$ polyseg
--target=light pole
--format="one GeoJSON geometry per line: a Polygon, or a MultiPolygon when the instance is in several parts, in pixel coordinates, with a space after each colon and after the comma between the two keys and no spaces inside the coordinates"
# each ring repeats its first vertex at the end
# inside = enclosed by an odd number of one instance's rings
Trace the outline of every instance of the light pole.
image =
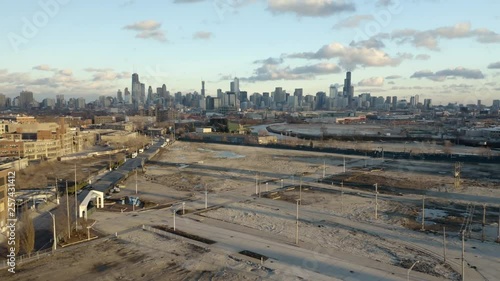
{"type": "Polygon", "coordinates": [[[67,215],[68,231],[68,238],[71,238],[71,228],[70,217],[69,202],[68,185],[67,179],[66,181],[66,190],[67,206],[67,215]]]}
{"type": "MultiPolygon", "coordinates": [[[[208,197],[208,193],[206,189],[205,192],[205,209],[207,209],[208,205],[208,201],[207,203],[208,197]]],[[[259,192],[259,196],[260,198],[260,194],[259,192]]]]}
{"type": "Polygon", "coordinates": [[[55,215],[50,212],[48,212],[52,218],[53,222],[53,251],[55,251],[57,246],[56,230],[56,226],[55,215]]]}
{"type": "Polygon", "coordinates": [[[464,240],[465,232],[464,230],[462,233],[462,249],[461,260],[461,264],[462,268],[461,269],[462,281],[466,280],[465,279],[465,259],[464,255],[465,249],[465,244],[464,240]]]}
{"type": "Polygon", "coordinates": [[[255,189],[255,193],[257,196],[258,192],[258,173],[256,173],[255,189]]]}
{"type": "Polygon", "coordinates": [[[266,192],[268,192],[268,182],[266,182],[266,192]]]}
{"type": "Polygon", "coordinates": [[[375,220],[379,219],[378,218],[378,184],[376,183],[374,184],[375,188],[375,220]]]}
{"type": "Polygon", "coordinates": [[[279,180],[281,181],[281,188],[283,188],[283,179],[279,180]]]}
{"type": "Polygon", "coordinates": [[[176,230],[176,211],[178,210],[174,209],[173,210],[173,228],[175,232],[176,230]]]}
{"type": "Polygon", "coordinates": [[[323,180],[325,178],[326,172],[326,160],[324,160],[323,171],[323,180]]]}
{"type": "MultiPolygon", "coordinates": [[[[341,181],[341,211],[343,214],[343,181],[341,181]]],[[[332,184],[333,186],[333,181],[332,184]]]]}
{"type": "Polygon", "coordinates": [[[422,214],[421,231],[425,231],[425,195],[423,195],[422,198],[422,214]]]}
{"type": "Polygon", "coordinates": [[[410,279],[409,280],[410,273],[414,266],[418,263],[420,262],[418,260],[414,263],[413,264],[408,270],[407,273],[407,280],[409,281],[410,279]]]}
{"type": "Polygon", "coordinates": [[[299,199],[301,205],[301,198],[302,184],[302,176],[300,177],[299,192],[299,199]]]}
{"type": "Polygon", "coordinates": [[[137,173],[137,167],[135,170],[136,174],[135,172],[135,194],[139,193],[138,192],[138,180],[137,175],[138,171],[137,173]]]}
{"type": "Polygon", "coordinates": [[[77,232],[78,228],[78,208],[77,191],[77,178],[76,171],[77,173],[76,166],[76,162],[75,164],[75,183],[74,187],[75,203],[75,229],[77,232]]]}
{"type": "Polygon", "coordinates": [[[345,155],[343,158],[343,173],[346,173],[346,166],[345,155]]]}
{"type": "Polygon", "coordinates": [[[184,216],[185,212],[185,202],[182,202],[182,213],[184,216]]]}
{"type": "Polygon", "coordinates": [[[300,199],[296,199],[297,203],[296,210],[296,227],[295,244],[298,245],[299,241],[299,231],[298,233],[299,227],[299,203],[300,199]]]}

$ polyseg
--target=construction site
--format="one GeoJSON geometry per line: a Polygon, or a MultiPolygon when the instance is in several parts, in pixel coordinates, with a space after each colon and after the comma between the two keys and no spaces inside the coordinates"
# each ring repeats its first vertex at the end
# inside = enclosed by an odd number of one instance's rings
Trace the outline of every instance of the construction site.
{"type": "MultiPolygon", "coordinates": [[[[464,163],[390,159],[312,152],[202,143],[177,142],[163,150],[145,165],[144,169],[122,183],[120,192],[111,195],[110,201],[134,195],[149,204],[145,209],[99,210],[91,217],[97,221],[93,229],[106,240],[95,239],[91,247],[79,248],[80,263],[86,270],[75,272],[58,268],[58,272],[79,280],[105,273],[128,280],[138,277],[133,265],[140,264],[147,267],[139,277],[158,278],[168,270],[172,275],[167,280],[183,280],[187,277],[198,280],[305,280],[335,280],[339,279],[368,280],[379,278],[386,280],[405,280],[411,267],[412,280],[461,280],[462,273],[470,280],[494,280],[500,260],[498,240],[500,196],[498,164],[464,163]],[[104,245],[109,250],[97,260],[85,258],[104,245]],[[122,263],[124,255],[133,251],[142,257],[122,263]]],[[[31,268],[37,267],[37,275],[48,277],[49,269],[72,253],[62,252],[44,261],[46,274],[40,263],[30,263],[11,280],[28,280],[33,277],[31,268]]]]}

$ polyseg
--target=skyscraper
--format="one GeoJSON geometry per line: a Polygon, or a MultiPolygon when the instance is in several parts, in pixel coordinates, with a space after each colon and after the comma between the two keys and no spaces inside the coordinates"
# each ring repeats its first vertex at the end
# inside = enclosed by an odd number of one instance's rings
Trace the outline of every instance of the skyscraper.
{"type": "Polygon", "coordinates": [[[234,78],[234,91],[237,97],[238,96],[239,96],[240,89],[239,84],[239,80],[238,78],[234,78]]]}
{"type": "Polygon", "coordinates": [[[121,91],[120,88],[117,92],[117,99],[118,103],[123,103],[123,96],[121,91]]]}
{"type": "Polygon", "coordinates": [[[203,96],[205,96],[205,81],[202,81],[202,85],[201,94],[203,96]]]}
{"type": "Polygon", "coordinates": [[[141,92],[141,84],[139,80],[139,76],[137,73],[133,73],[135,74],[132,74],[132,87],[131,102],[137,109],[137,107],[139,103],[141,92]]]}
{"type": "Polygon", "coordinates": [[[127,86],[124,90],[124,103],[126,104],[130,104],[131,100],[130,99],[130,93],[128,89],[128,88],[127,86]]]}
{"type": "Polygon", "coordinates": [[[34,92],[27,91],[23,91],[20,93],[19,100],[19,107],[25,109],[30,108],[33,102],[34,102],[33,93],[34,92]]]}
{"type": "Polygon", "coordinates": [[[347,104],[350,109],[353,105],[354,87],[352,86],[351,79],[351,73],[350,71],[346,73],[346,77],[344,81],[343,92],[343,96],[348,99],[348,103],[347,104]]]}

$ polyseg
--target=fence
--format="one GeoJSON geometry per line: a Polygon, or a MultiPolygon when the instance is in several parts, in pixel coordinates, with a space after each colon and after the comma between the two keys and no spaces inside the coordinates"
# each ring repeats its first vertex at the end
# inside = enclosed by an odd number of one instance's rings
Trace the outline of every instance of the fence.
{"type": "MultiPolygon", "coordinates": [[[[36,260],[52,255],[53,252],[51,248],[43,250],[39,251],[38,251],[32,254],[28,255],[27,254],[19,256],[16,256],[16,260],[15,262],[16,266],[17,266],[23,263],[30,262],[36,260]]],[[[0,269],[3,269],[8,267],[7,261],[5,258],[0,264],[0,269]]]]}

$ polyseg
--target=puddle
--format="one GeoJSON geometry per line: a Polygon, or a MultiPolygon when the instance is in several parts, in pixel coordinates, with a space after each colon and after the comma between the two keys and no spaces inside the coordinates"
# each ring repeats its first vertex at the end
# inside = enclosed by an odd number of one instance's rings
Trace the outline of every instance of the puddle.
{"type": "Polygon", "coordinates": [[[243,158],[246,156],[242,155],[232,152],[227,151],[223,151],[221,152],[217,152],[216,156],[214,157],[219,158],[225,158],[234,159],[243,158]]]}

